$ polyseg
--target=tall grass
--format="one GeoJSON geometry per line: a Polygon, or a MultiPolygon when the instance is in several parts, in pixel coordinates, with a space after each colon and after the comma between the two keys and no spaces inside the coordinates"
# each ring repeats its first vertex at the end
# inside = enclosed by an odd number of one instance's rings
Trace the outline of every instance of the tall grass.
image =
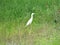
{"type": "Polygon", "coordinates": [[[59,41],[60,43],[60,34],[59,36],[60,32],[60,0],[0,0],[0,45],[60,45],[59,41]],[[26,28],[24,27],[26,23],[30,17],[30,16],[33,11],[35,13],[33,21],[31,25],[26,28]]]}

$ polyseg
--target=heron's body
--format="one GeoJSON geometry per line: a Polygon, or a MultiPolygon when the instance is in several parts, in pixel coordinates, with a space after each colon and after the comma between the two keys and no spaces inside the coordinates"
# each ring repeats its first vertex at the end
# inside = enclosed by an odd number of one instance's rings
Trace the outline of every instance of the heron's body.
{"type": "Polygon", "coordinates": [[[33,20],[33,18],[34,12],[33,14],[32,12],[31,17],[28,21],[26,25],[27,26],[31,24],[33,20]]]}

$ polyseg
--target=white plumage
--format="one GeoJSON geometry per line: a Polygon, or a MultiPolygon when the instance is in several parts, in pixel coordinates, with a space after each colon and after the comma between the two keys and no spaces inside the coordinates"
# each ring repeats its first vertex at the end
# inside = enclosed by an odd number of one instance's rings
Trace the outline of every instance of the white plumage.
{"type": "Polygon", "coordinates": [[[28,21],[26,25],[27,26],[31,24],[33,20],[33,18],[34,12],[33,14],[32,12],[31,17],[28,21]]]}

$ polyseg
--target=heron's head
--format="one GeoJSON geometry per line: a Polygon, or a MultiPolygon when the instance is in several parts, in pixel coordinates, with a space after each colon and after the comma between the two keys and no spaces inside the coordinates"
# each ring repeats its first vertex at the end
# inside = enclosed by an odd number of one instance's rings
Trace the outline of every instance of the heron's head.
{"type": "Polygon", "coordinates": [[[31,16],[32,16],[36,13],[32,13],[31,16]]]}

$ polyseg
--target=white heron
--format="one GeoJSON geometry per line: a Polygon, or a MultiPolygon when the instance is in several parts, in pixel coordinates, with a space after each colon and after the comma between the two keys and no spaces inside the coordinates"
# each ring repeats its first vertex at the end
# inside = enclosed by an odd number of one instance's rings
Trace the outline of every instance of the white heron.
{"type": "Polygon", "coordinates": [[[31,17],[28,21],[26,25],[27,26],[31,24],[33,20],[33,15],[36,13],[32,13],[31,16],[31,17]]]}

